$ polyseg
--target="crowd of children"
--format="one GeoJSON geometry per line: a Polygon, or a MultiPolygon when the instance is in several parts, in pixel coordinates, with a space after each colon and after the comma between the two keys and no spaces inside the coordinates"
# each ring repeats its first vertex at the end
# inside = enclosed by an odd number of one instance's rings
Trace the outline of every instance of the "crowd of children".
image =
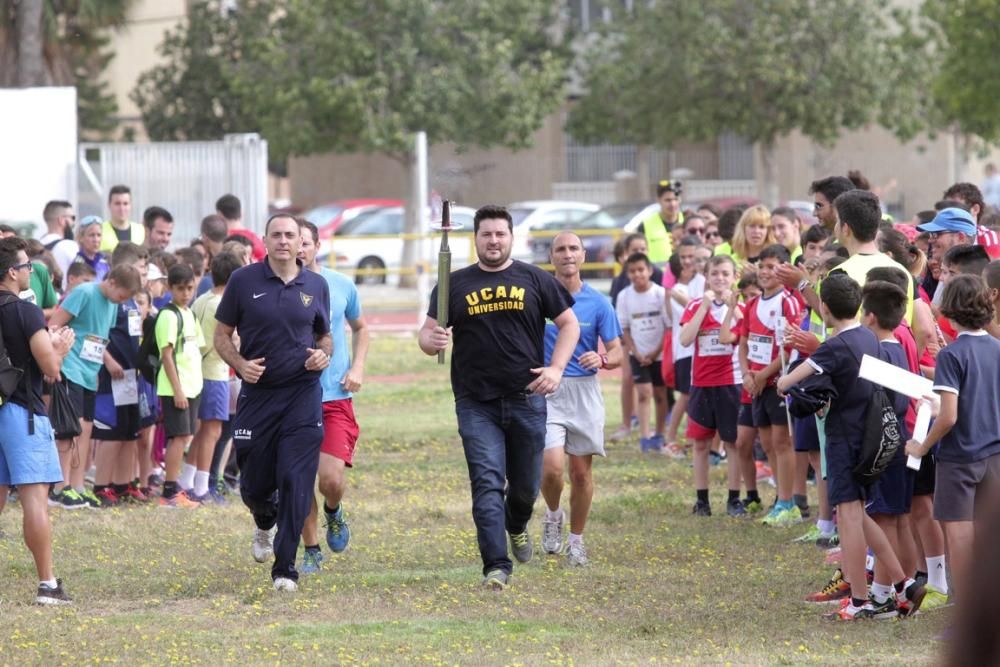
{"type": "MultiPolygon", "coordinates": [[[[811,516],[806,493],[808,477],[816,480],[818,519],[798,541],[812,542],[826,550],[825,561],[842,563],[828,584],[806,598],[811,602],[836,604],[825,616],[832,619],[891,618],[943,606],[955,595],[967,596],[976,511],[1000,483],[1000,253],[995,232],[978,224],[988,213],[976,186],[962,182],[949,189],[933,211],[921,212],[912,223],[894,224],[856,171],[850,178],[833,176],[812,183],[816,221],[805,228],[795,210],[737,207],[721,212],[708,207],[683,212],[669,228],[670,261],[654,267],[645,251],[647,239],[639,233],[623,238],[615,252],[623,268],[612,290],[632,366],[623,368],[623,424],[612,438],[627,439],[636,418],[641,449],[693,460],[694,515],[712,516],[708,474],[712,462],[727,462],[727,515],[738,518],[765,511],[756,481],[767,477],[776,487],[774,503],[759,521],[768,526],[789,526],[811,516]],[[874,480],[858,472],[866,451],[871,408],[883,394],[879,386],[858,376],[865,355],[932,380],[933,391],[919,399],[885,390],[888,413],[875,433],[900,443],[874,480]],[[925,404],[935,417],[928,433],[914,433],[918,407],[925,404]],[[655,422],[650,425],[650,399],[658,407],[655,422]]],[[[680,197],[679,183],[661,182],[659,195],[680,197]]],[[[651,216],[643,228],[657,225],[651,216]]]]}

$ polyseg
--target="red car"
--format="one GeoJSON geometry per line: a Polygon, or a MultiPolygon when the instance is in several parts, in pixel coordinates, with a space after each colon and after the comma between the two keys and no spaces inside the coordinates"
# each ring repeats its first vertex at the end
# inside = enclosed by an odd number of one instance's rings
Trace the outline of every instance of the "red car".
{"type": "Polygon", "coordinates": [[[359,198],[339,200],[313,208],[304,214],[304,218],[317,225],[321,240],[329,239],[341,224],[365,212],[386,207],[402,206],[402,202],[397,199],[359,198]]]}

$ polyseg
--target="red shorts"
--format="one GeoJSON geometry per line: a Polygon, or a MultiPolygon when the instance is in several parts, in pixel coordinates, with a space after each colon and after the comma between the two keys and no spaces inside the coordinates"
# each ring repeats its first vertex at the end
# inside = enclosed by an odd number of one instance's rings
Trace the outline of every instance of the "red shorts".
{"type": "Polygon", "coordinates": [[[348,467],[352,466],[355,447],[359,436],[359,428],[354,415],[352,399],[347,399],[329,401],[323,403],[323,417],[324,435],[320,451],[343,461],[348,467]]]}

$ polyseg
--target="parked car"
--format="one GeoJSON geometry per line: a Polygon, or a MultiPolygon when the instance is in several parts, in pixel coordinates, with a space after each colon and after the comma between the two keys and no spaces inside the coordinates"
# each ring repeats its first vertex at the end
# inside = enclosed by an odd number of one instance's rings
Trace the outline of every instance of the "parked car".
{"type": "Polygon", "coordinates": [[[339,226],[362,213],[388,207],[401,206],[402,202],[397,199],[362,198],[346,199],[334,201],[311,209],[304,214],[304,218],[318,226],[321,240],[331,237],[339,226]]]}
{"type": "MultiPolygon", "coordinates": [[[[551,246],[555,235],[560,231],[567,230],[586,232],[609,230],[610,234],[593,234],[585,233],[580,236],[586,253],[585,263],[614,263],[613,249],[616,239],[623,233],[622,228],[627,221],[647,206],[643,202],[610,204],[575,223],[563,220],[554,220],[544,223],[532,231],[529,240],[533,263],[541,265],[549,263],[551,246]]],[[[583,272],[585,277],[608,277],[613,275],[613,268],[587,270],[583,272]]]]}
{"type": "MultiPolygon", "coordinates": [[[[398,281],[404,245],[403,234],[405,225],[404,208],[400,205],[362,213],[348,223],[342,225],[331,238],[321,242],[319,260],[321,264],[326,265],[331,252],[335,253],[337,269],[356,271],[355,282],[359,284],[381,284],[398,281]]],[[[451,233],[452,268],[457,269],[469,264],[474,254],[470,240],[475,209],[457,206],[451,208],[452,221],[463,225],[462,233],[451,233]]],[[[425,240],[425,255],[435,269],[439,242],[436,236],[425,240]]]]}
{"type": "Polygon", "coordinates": [[[583,202],[552,200],[516,202],[507,207],[513,219],[514,235],[512,253],[513,258],[528,262],[532,261],[532,253],[529,243],[529,235],[532,230],[551,222],[563,222],[574,223],[579,222],[601,208],[596,204],[583,202]]]}

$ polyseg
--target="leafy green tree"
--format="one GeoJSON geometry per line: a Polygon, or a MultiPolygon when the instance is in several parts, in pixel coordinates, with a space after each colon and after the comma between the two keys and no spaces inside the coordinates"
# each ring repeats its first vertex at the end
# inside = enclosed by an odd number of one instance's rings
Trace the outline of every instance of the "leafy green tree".
{"type": "Polygon", "coordinates": [[[83,134],[95,137],[107,136],[117,125],[115,117],[118,110],[114,97],[101,77],[113,55],[108,50],[107,30],[122,27],[135,0],[0,0],[0,86],[25,86],[70,85],[77,87],[79,123],[83,134]]]}
{"type": "Polygon", "coordinates": [[[831,143],[841,131],[880,122],[907,139],[921,127],[909,110],[895,102],[910,85],[906,78],[919,63],[908,61],[886,0],[844,0],[835,3],[816,0],[714,0],[703,2],[670,1],[635,4],[635,10],[608,24],[582,60],[586,93],[572,110],[567,129],[581,141],[613,141],[668,147],[681,140],[704,141],[732,131],[760,146],[766,202],[777,202],[775,144],[779,138],[796,130],[820,143],[831,143]]]}

